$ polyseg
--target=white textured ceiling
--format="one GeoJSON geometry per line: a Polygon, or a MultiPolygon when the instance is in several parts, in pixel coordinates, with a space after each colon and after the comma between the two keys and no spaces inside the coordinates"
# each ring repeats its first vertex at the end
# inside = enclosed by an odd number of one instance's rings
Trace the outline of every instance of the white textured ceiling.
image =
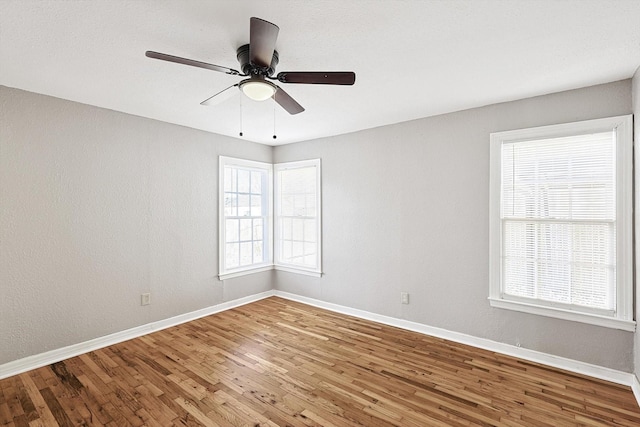
{"type": "Polygon", "coordinates": [[[640,64],[640,0],[498,1],[323,0],[307,1],[277,0],[197,1],[193,0],[55,1],[0,0],[0,84],[238,138],[241,115],[244,139],[269,144],[280,144],[339,134],[479,106],[629,78],[640,64]],[[237,69],[236,47],[249,42],[249,18],[256,15],[281,27],[277,45],[281,60],[276,71],[356,71],[355,86],[282,85],[307,111],[292,117],[270,100],[260,104],[238,95],[212,108],[198,103],[241,79],[212,71],[145,58],[148,49],[237,69]],[[273,141],[274,117],[278,139],[273,141]]]}

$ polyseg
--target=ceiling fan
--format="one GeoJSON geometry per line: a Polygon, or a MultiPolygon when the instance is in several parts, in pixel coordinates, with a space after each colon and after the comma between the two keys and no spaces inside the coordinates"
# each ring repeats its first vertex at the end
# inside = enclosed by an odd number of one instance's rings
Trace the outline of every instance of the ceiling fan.
{"type": "Polygon", "coordinates": [[[181,64],[203,68],[238,76],[249,77],[216,94],[201,103],[203,105],[209,105],[215,103],[214,99],[233,88],[238,87],[245,95],[254,100],[261,101],[271,98],[289,113],[293,115],[303,112],[304,108],[280,87],[268,80],[276,80],[282,83],[307,84],[353,85],[355,81],[355,72],[280,72],[272,78],[279,60],[279,55],[275,48],[279,27],[274,24],[253,16],[250,20],[250,43],[239,47],[237,51],[237,56],[242,72],[230,68],[152,51],[145,52],[147,57],[181,64]]]}

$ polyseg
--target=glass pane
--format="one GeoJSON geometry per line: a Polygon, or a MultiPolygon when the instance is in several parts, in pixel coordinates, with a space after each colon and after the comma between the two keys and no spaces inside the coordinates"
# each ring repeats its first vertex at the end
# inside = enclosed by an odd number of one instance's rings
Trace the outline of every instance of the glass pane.
{"type": "Polygon", "coordinates": [[[250,219],[240,219],[240,240],[243,241],[248,241],[252,240],[252,220],[250,219]]]}
{"type": "Polygon", "coordinates": [[[299,195],[292,196],[294,197],[294,215],[299,216],[305,216],[307,215],[306,210],[306,196],[303,194],[299,195]]]}
{"type": "Polygon", "coordinates": [[[256,263],[260,263],[264,261],[263,258],[263,242],[261,241],[256,241],[254,242],[253,243],[253,262],[256,263]]]}
{"type": "Polygon", "coordinates": [[[314,194],[307,194],[306,197],[306,216],[316,216],[316,201],[315,188],[314,190],[314,194]]]}
{"type": "Polygon", "coordinates": [[[283,195],[281,198],[281,215],[288,216],[293,216],[294,212],[294,196],[287,195],[283,195]]]}
{"type": "Polygon", "coordinates": [[[257,195],[259,196],[252,195],[251,198],[251,216],[261,216],[262,214],[262,196],[257,195]]]}
{"type": "Polygon", "coordinates": [[[304,220],[302,219],[293,219],[293,224],[292,239],[296,241],[303,241],[304,239],[304,220]]]}
{"type": "Polygon", "coordinates": [[[239,239],[239,220],[235,219],[225,219],[225,236],[226,242],[237,242],[239,239]]]}
{"type": "MultiPolygon", "coordinates": [[[[292,257],[295,258],[302,257],[304,254],[304,245],[302,242],[298,242],[294,241],[292,244],[292,257]]],[[[298,262],[301,260],[296,260],[294,261],[298,262]]]]}
{"type": "Polygon", "coordinates": [[[316,220],[312,219],[306,219],[308,220],[304,220],[304,238],[306,242],[316,242],[317,240],[317,233],[316,220]]]}
{"type": "Polygon", "coordinates": [[[282,230],[281,228],[282,238],[285,240],[291,240],[292,238],[292,219],[290,218],[283,218],[282,221],[282,230]]]}
{"type": "Polygon", "coordinates": [[[263,226],[261,217],[253,220],[253,240],[263,240],[263,226]]]}
{"type": "Polygon", "coordinates": [[[615,220],[615,186],[616,182],[615,143],[613,132],[597,133],[556,138],[514,142],[504,145],[503,150],[502,211],[504,216],[526,218],[615,220]]]}
{"type": "Polygon", "coordinates": [[[224,216],[237,216],[237,195],[234,193],[224,193],[224,216]]]}
{"type": "Polygon", "coordinates": [[[226,269],[230,269],[235,268],[239,266],[239,243],[227,243],[225,249],[225,260],[226,266],[225,264],[226,269]]]}
{"type": "Polygon", "coordinates": [[[314,243],[309,243],[305,242],[304,245],[304,252],[305,256],[311,255],[314,257],[317,251],[317,245],[314,243]]]}
{"type": "Polygon", "coordinates": [[[241,193],[249,193],[250,191],[250,171],[242,169],[238,169],[238,192],[241,193]]]}
{"type": "Polygon", "coordinates": [[[240,194],[239,196],[238,194],[238,216],[250,216],[251,214],[250,197],[249,195],[244,195],[240,194]]]}
{"type": "Polygon", "coordinates": [[[232,168],[228,166],[224,166],[224,190],[225,192],[229,192],[233,191],[232,188],[232,168]]]}
{"type": "Polygon", "coordinates": [[[252,242],[246,242],[244,243],[240,243],[240,266],[244,266],[252,264],[253,246],[252,242]]]}
{"type": "Polygon", "coordinates": [[[266,173],[262,173],[257,171],[252,171],[251,174],[251,193],[254,194],[261,194],[262,192],[262,185],[263,175],[266,175],[266,173]]]}
{"type": "Polygon", "coordinates": [[[292,255],[292,242],[288,241],[284,241],[283,243],[282,241],[282,257],[284,261],[289,262],[292,255]]]}

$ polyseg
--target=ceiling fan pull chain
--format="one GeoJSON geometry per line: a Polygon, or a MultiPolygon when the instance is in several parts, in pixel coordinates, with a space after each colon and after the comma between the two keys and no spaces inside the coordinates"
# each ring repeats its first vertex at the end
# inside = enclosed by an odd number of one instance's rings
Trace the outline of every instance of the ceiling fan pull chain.
{"type": "Polygon", "coordinates": [[[276,133],[276,114],[275,101],[273,104],[273,139],[275,139],[277,138],[276,133]]]}
{"type": "Polygon", "coordinates": [[[242,137],[243,135],[243,130],[242,113],[242,109],[243,105],[242,98],[244,97],[240,97],[239,110],[239,115],[240,129],[239,136],[242,137]]]}

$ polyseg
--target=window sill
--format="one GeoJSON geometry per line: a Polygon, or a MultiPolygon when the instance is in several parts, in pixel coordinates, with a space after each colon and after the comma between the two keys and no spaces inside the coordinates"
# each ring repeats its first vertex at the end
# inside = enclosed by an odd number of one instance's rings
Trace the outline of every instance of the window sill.
{"type": "Polygon", "coordinates": [[[291,267],[279,266],[274,266],[275,270],[279,271],[283,271],[293,273],[305,275],[315,277],[320,277],[322,276],[322,272],[313,271],[295,268],[291,267]]]}
{"type": "Polygon", "coordinates": [[[323,272],[319,272],[290,267],[270,265],[254,268],[250,268],[245,270],[235,271],[218,275],[219,280],[225,280],[239,277],[266,271],[273,270],[283,271],[293,273],[315,277],[321,277],[323,272]]]}
{"type": "Polygon", "coordinates": [[[274,265],[267,265],[265,266],[237,271],[221,274],[220,273],[218,277],[221,281],[229,279],[243,276],[256,273],[272,270],[274,269],[274,265]]]}
{"type": "Polygon", "coordinates": [[[493,307],[512,310],[522,312],[550,317],[579,322],[605,327],[633,332],[636,330],[636,322],[631,320],[625,320],[609,317],[583,313],[576,312],[557,308],[542,306],[519,302],[489,297],[490,305],[493,307]]]}

